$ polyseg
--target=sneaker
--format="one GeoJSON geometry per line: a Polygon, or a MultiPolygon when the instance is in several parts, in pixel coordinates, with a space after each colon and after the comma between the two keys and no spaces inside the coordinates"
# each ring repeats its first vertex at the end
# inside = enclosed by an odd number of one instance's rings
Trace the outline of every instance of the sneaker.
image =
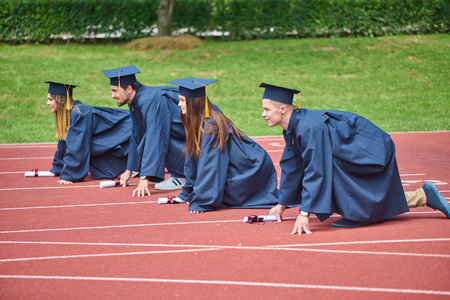
{"type": "Polygon", "coordinates": [[[425,192],[427,199],[427,206],[428,206],[436,210],[436,209],[441,211],[448,217],[446,218],[450,218],[450,206],[448,202],[447,202],[445,198],[431,182],[426,182],[422,187],[422,188],[425,192]]]}
{"type": "Polygon", "coordinates": [[[132,171],[131,178],[134,178],[138,176],[139,174],[140,173],[136,171],[132,171]]]}
{"type": "Polygon", "coordinates": [[[160,190],[172,190],[181,189],[182,187],[185,183],[186,179],[184,178],[177,178],[171,177],[161,183],[155,184],[155,189],[160,190]]]}
{"type": "Polygon", "coordinates": [[[370,224],[371,223],[364,222],[360,222],[342,218],[342,219],[335,221],[332,225],[336,227],[355,227],[362,226],[370,224]]]}

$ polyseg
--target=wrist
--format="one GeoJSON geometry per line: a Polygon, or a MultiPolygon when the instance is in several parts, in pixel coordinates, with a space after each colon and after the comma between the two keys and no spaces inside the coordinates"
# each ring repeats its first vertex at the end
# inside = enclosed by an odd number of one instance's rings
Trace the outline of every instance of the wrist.
{"type": "Polygon", "coordinates": [[[309,213],[304,211],[300,211],[299,215],[306,217],[309,217],[309,213]]]}

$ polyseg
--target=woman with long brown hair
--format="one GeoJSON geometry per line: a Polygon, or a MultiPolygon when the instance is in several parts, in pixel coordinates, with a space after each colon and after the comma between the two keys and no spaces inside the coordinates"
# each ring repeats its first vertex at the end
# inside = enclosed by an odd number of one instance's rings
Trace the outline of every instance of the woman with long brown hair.
{"type": "Polygon", "coordinates": [[[88,173],[95,179],[111,179],[116,177],[126,169],[129,142],[131,130],[131,124],[129,111],[115,108],[108,108],[85,105],[78,100],[74,101],[72,96],[75,85],[46,81],[49,85],[47,104],[55,117],[56,136],[59,140],[53,163],[53,168],[49,171],[60,177],[59,184],[69,184],[84,180],[88,173]]]}
{"type": "Polygon", "coordinates": [[[272,160],[265,150],[240,130],[221,112],[213,106],[206,95],[205,86],[217,80],[189,77],[168,82],[179,86],[179,105],[181,109],[181,119],[186,131],[185,168],[186,182],[179,197],[189,203],[189,211],[194,212],[203,212],[221,208],[269,208],[277,202],[276,194],[277,190],[277,176],[272,160]]]}

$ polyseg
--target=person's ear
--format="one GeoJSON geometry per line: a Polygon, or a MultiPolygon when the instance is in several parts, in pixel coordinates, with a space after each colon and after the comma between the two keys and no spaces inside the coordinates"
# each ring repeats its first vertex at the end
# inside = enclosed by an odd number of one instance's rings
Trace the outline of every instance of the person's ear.
{"type": "Polygon", "coordinates": [[[286,106],[285,105],[281,105],[280,108],[280,112],[283,114],[285,114],[287,110],[286,106]]]}
{"type": "Polygon", "coordinates": [[[131,94],[133,90],[132,86],[130,85],[128,85],[126,89],[127,94],[131,94]]]}

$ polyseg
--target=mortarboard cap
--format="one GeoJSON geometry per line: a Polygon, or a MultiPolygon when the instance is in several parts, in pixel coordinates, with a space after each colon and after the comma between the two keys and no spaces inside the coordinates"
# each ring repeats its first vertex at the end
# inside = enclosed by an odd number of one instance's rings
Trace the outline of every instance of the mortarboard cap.
{"type": "Polygon", "coordinates": [[[67,95],[72,96],[73,88],[78,87],[78,85],[67,84],[54,82],[52,81],[48,81],[44,82],[49,84],[49,86],[48,93],[60,95],[67,96],[67,95]]]}
{"type": "Polygon", "coordinates": [[[210,84],[218,80],[213,79],[204,79],[193,77],[188,77],[186,78],[178,79],[167,82],[179,86],[179,94],[182,96],[192,98],[198,97],[202,97],[206,95],[206,91],[205,87],[210,84]]]}
{"type": "Polygon", "coordinates": [[[115,86],[126,86],[133,83],[137,81],[135,75],[135,74],[140,73],[141,73],[139,69],[134,65],[129,65],[131,66],[127,66],[119,68],[107,70],[102,71],[106,77],[110,79],[110,85],[115,86]]]}
{"type": "Polygon", "coordinates": [[[282,87],[265,83],[261,83],[259,87],[261,87],[265,88],[263,98],[272,100],[292,105],[294,94],[297,94],[301,92],[299,90],[282,87]]]}

